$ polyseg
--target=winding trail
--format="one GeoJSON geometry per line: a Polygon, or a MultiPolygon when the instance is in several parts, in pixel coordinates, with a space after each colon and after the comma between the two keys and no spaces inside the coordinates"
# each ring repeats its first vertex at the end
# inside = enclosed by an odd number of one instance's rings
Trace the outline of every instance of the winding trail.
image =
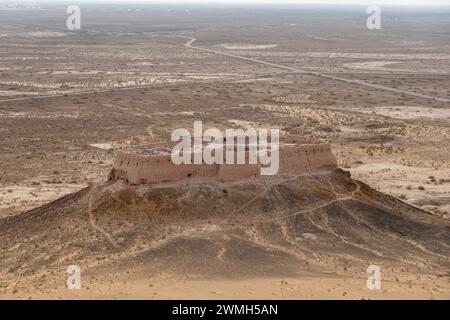
{"type": "MultiPolygon", "coordinates": [[[[120,248],[119,247],[110,234],[98,226],[96,225],[94,216],[92,208],[92,203],[93,197],[98,189],[98,187],[94,187],[90,192],[88,200],[88,210],[89,222],[92,228],[98,232],[109,242],[110,242],[113,247],[118,248],[120,248]]],[[[101,196],[103,190],[100,193],[101,196]]]]}
{"type": "MultiPolygon", "coordinates": [[[[355,189],[348,194],[343,195],[338,193],[333,190],[330,190],[335,194],[335,198],[319,205],[314,207],[298,211],[279,217],[263,219],[252,219],[252,222],[273,222],[286,219],[292,217],[296,216],[300,214],[309,213],[326,207],[334,203],[349,200],[355,200],[356,194],[360,192],[361,188],[360,184],[355,181],[355,189]]],[[[271,185],[249,202],[253,202],[255,199],[267,194],[273,186],[278,185],[284,182],[288,181],[293,179],[287,179],[277,183],[271,185]]],[[[247,203],[245,206],[249,205],[247,203]]]]}

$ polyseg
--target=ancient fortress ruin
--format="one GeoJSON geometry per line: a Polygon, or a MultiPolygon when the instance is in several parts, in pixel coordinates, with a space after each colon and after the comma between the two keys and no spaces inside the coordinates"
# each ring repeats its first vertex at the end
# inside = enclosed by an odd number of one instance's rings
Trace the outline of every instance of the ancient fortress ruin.
{"type": "MultiPolygon", "coordinates": [[[[226,182],[244,180],[261,176],[261,164],[187,164],[175,165],[171,159],[172,144],[168,143],[159,143],[123,150],[118,152],[108,179],[122,179],[131,184],[153,184],[198,179],[226,182]]],[[[290,141],[285,139],[279,146],[279,169],[277,175],[296,175],[333,169],[337,168],[337,161],[328,143],[311,144],[296,140],[290,141]]]]}

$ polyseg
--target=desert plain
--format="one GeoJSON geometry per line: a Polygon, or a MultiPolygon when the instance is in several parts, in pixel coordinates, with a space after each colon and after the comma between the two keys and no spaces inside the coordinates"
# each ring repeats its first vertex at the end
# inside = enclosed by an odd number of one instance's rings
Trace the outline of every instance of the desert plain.
{"type": "MultiPolygon", "coordinates": [[[[382,8],[382,30],[367,30],[365,7],[162,5],[82,5],[81,30],[67,30],[65,5],[0,6],[0,228],[1,232],[0,297],[18,299],[68,298],[211,299],[450,299],[450,8],[382,8]],[[304,179],[296,185],[277,185],[265,200],[279,205],[268,209],[262,203],[228,217],[226,200],[221,210],[211,206],[222,187],[196,186],[193,191],[173,187],[164,194],[146,190],[154,201],[185,197],[186,204],[172,210],[180,217],[146,218],[139,200],[117,204],[114,197],[99,199],[97,223],[116,240],[112,243],[90,224],[92,193],[105,185],[117,150],[169,139],[173,129],[191,128],[195,119],[215,128],[277,128],[284,134],[330,143],[341,171],[304,179]],[[292,239],[308,244],[289,243],[292,224],[260,225],[251,219],[266,210],[272,214],[290,200],[306,210],[335,192],[362,202],[378,199],[369,209],[346,204],[349,217],[333,206],[314,222],[329,236],[327,245],[314,244],[318,236],[309,231],[292,239]],[[375,263],[382,267],[382,290],[368,290],[366,267],[375,263]],[[66,267],[73,264],[82,268],[82,289],[66,289],[66,267]],[[364,213],[379,207],[382,202],[400,222],[383,211],[386,223],[368,219],[364,213]],[[231,256],[218,256],[212,243],[220,243],[231,256]],[[333,214],[342,218],[338,227],[320,219],[333,219],[333,214]],[[157,246],[166,236],[172,240],[165,246],[157,246]],[[196,213],[196,205],[213,214],[196,213]],[[331,245],[335,238],[343,242],[340,248],[331,245]],[[355,196],[353,181],[362,188],[355,196]],[[277,231],[286,236],[283,241],[276,237],[277,231]],[[311,191],[310,198],[296,198],[311,191]],[[259,245],[254,249],[245,239],[259,245]],[[421,236],[436,235],[430,240],[421,236]]],[[[235,203],[252,201],[246,198],[264,189],[259,182],[249,186],[228,186],[235,203]]]]}

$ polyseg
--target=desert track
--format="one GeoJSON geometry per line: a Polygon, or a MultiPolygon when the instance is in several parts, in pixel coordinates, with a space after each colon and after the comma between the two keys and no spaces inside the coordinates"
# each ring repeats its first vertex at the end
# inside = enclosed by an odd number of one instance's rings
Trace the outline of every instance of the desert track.
{"type": "Polygon", "coordinates": [[[375,89],[400,93],[412,96],[421,98],[434,100],[442,102],[450,102],[450,99],[447,99],[413,92],[383,85],[379,85],[367,82],[360,80],[355,80],[331,75],[313,71],[309,71],[302,69],[268,62],[261,60],[245,57],[216,50],[208,49],[192,45],[197,39],[192,37],[189,41],[184,44],[185,47],[210,53],[229,57],[243,60],[268,66],[290,71],[296,73],[311,75],[324,78],[331,79],[344,82],[358,85],[375,89]]]}
{"type": "Polygon", "coordinates": [[[112,92],[132,90],[137,90],[142,89],[159,86],[166,86],[169,84],[165,83],[161,84],[154,85],[156,84],[141,86],[134,86],[118,88],[99,90],[94,90],[74,92],[66,93],[62,94],[46,95],[34,96],[17,98],[5,99],[0,100],[0,103],[21,101],[34,100],[62,97],[67,96],[65,97],[78,96],[96,94],[112,92]]]}
{"type": "MultiPolygon", "coordinates": [[[[388,86],[375,84],[360,80],[356,80],[319,72],[306,70],[302,69],[269,62],[228,53],[216,50],[201,47],[192,45],[198,40],[195,38],[179,35],[156,33],[154,35],[167,36],[173,36],[181,38],[189,39],[184,45],[185,47],[196,50],[242,60],[267,66],[286,70],[290,72],[316,76],[319,77],[353,84],[374,89],[399,93],[420,98],[442,102],[450,102],[450,99],[417,93],[388,86]]],[[[82,91],[60,94],[35,96],[16,98],[4,99],[0,99],[0,103],[54,98],[68,96],[77,96],[131,90],[135,90],[152,87],[155,87],[154,83],[153,85],[143,86],[137,86],[97,90],[82,91]]]]}

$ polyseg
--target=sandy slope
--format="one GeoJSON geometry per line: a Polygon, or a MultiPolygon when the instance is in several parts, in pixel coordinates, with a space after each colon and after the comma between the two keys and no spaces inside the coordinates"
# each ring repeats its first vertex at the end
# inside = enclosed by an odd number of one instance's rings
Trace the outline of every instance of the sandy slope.
{"type": "Polygon", "coordinates": [[[266,179],[258,178],[242,184],[193,182],[151,186],[130,186],[121,181],[114,181],[67,196],[38,209],[0,220],[1,265],[1,297],[34,298],[58,297],[67,298],[298,298],[449,298],[449,222],[408,205],[396,199],[372,190],[367,186],[350,178],[346,172],[338,170],[309,176],[291,176],[266,179]],[[371,291],[366,288],[366,268],[371,264],[379,265],[382,271],[382,291],[371,291]],[[82,290],[65,289],[66,267],[73,264],[79,265],[82,271],[82,290]]]}

